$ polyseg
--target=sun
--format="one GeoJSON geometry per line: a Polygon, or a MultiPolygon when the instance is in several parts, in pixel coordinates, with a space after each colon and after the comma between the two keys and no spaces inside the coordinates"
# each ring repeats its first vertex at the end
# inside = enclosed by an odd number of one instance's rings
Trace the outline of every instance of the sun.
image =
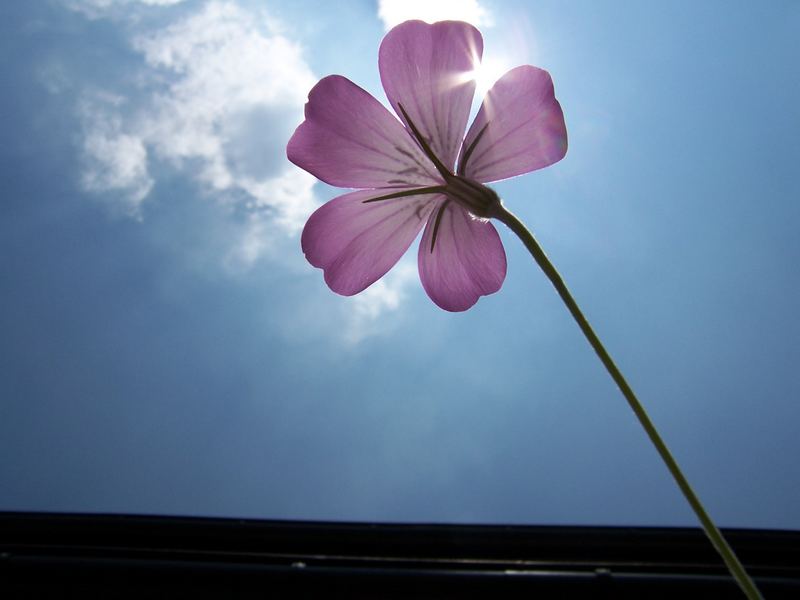
{"type": "Polygon", "coordinates": [[[466,80],[474,80],[476,85],[476,98],[482,99],[495,82],[504,74],[512,68],[508,61],[501,58],[490,58],[478,64],[476,68],[464,75],[466,80]]]}
{"type": "Polygon", "coordinates": [[[472,70],[461,72],[452,79],[452,85],[462,85],[468,82],[475,82],[475,100],[482,101],[486,93],[493,85],[500,78],[514,66],[509,58],[502,55],[494,55],[488,58],[482,60],[477,51],[473,50],[471,60],[472,65],[474,65],[472,70]]]}

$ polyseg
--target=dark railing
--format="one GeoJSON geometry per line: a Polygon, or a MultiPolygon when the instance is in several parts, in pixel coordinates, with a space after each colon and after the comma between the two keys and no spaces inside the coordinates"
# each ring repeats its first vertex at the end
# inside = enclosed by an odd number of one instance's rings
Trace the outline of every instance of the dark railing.
{"type": "MultiPolygon", "coordinates": [[[[664,528],[432,525],[302,522],[105,515],[73,515],[0,512],[0,598],[72,596],[114,598],[121,596],[207,598],[328,597],[357,598],[601,598],[740,598],[742,594],[700,529],[664,528]]],[[[768,599],[800,598],[800,532],[788,531],[727,529],[725,535],[768,599]]]]}

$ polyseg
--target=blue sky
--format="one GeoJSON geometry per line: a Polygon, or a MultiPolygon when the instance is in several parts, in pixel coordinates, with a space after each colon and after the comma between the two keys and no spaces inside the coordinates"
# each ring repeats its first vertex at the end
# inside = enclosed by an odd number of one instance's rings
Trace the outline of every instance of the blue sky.
{"type": "Polygon", "coordinates": [[[501,229],[510,267],[503,289],[462,315],[442,312],[423,294],[412,252],[382,281],[354,299],[335,296],[301,254],[298,233],[313,208],[338,193],[286,162],[284,145],[301,118],[307,91],[323,75],[341,73],[384,100],[377,72],[377,47],[388,25],[407,16],[468,18],[483,30],[487,63],[510,67],[527,62],[550,70],[566,119],[571,145],[566,158],[550,168],[496,185],[505,201],[534,231],[639,395],[713,516],[723,526],[799,528],[800,321],[798,135],[800,128],[800,5],[793,2],[462,2],[440,15],[395,12],[394,2],[292,2],[160,0],[4,2],[0,8],[0,125],[4,142],[0,150],[0,332],[0,510],[90,511],[299,519],[491,523],[694,525],[694,518],[624,402],[542,274],[509,232],[501,229]]]}

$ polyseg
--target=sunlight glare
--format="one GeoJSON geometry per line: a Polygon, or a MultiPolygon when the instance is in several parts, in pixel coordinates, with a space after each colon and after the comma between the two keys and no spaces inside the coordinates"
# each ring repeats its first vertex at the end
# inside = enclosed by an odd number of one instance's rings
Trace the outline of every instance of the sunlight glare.
{"type": "Polygon", "coordinates": [[[499,78],[512,68],[511,64],[507,60],[494,58],[490,58],[477,65],[474,70],[465,74],[465,80],[474,80],[476,84],[476,99],[481,101],[486,93],[499,78]]]}

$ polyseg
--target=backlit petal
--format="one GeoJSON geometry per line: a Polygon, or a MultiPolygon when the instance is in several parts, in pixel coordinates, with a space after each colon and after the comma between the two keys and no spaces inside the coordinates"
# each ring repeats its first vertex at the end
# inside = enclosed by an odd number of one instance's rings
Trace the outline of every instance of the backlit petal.
{"type": "Polygon", "coordinates": [[[476,83],[468,75],[480,61],[484,44],[479,31],[465,22],[445,21],[430,25],[421,21],[408,21],[394,28],[385,37],[379,50],[379,66],[382,82],[389,100],[398,115],[405,122],[398,104],[402,104],[403,108],[428,142],[436,155],[448,169],[453,169],[466,126],[476,83]]]}
{"type": "Polygon", "coordinates": [[[298,127],[286,147],[289,160],[329,184],[340,187],[367,188],[398,186],[430,185],[440,179],[433,165],[399,121],[379,102],[367,92],[344,77],[333,75],[323,79],[310,91],[305,110],[306,120],[298,127]]]}
{"type": "Polygon", "coordinates": [[[545,167],[563,158],[567,150],[567,134],[561,107],[555,98],[552,80],[546,71],[526,65],[511,70],[495,83],[488,93],[465,139],[462,154],[459,158],[459,172],[480,182],[486,183],[512,177],[545,167]]]}
{"type": "Polygon", "coordinates": [[[302,233],[301,244],[306,257],[313,266],[324,269],[326,282],[333,291],[346,296],[353,295],[365,289],[389,271],[404,254],[419,232],[435,203],[437,195],[410,196],[367,203],[362,201],[385,194],[388,190],[360,190],[340,196],[322,206],[310,217],[302,233]]]}
{"type": "Polygon", "coordinates": [[[445,200],[440,200],[429,218],[420,243],[418,258],[420,277],[424,288],[432,300],[440,307],[449,311],[464,311],[474,305],[481,296],[491,294],[499,290],[506,276],[506,256],[498,233],[490,222],[474,218],[459,205],[451,201],[446,203],[436,228],[437,215],[445,200]],[[436,229],[436,240],[432,247],[434,229],[436,229]]]}

